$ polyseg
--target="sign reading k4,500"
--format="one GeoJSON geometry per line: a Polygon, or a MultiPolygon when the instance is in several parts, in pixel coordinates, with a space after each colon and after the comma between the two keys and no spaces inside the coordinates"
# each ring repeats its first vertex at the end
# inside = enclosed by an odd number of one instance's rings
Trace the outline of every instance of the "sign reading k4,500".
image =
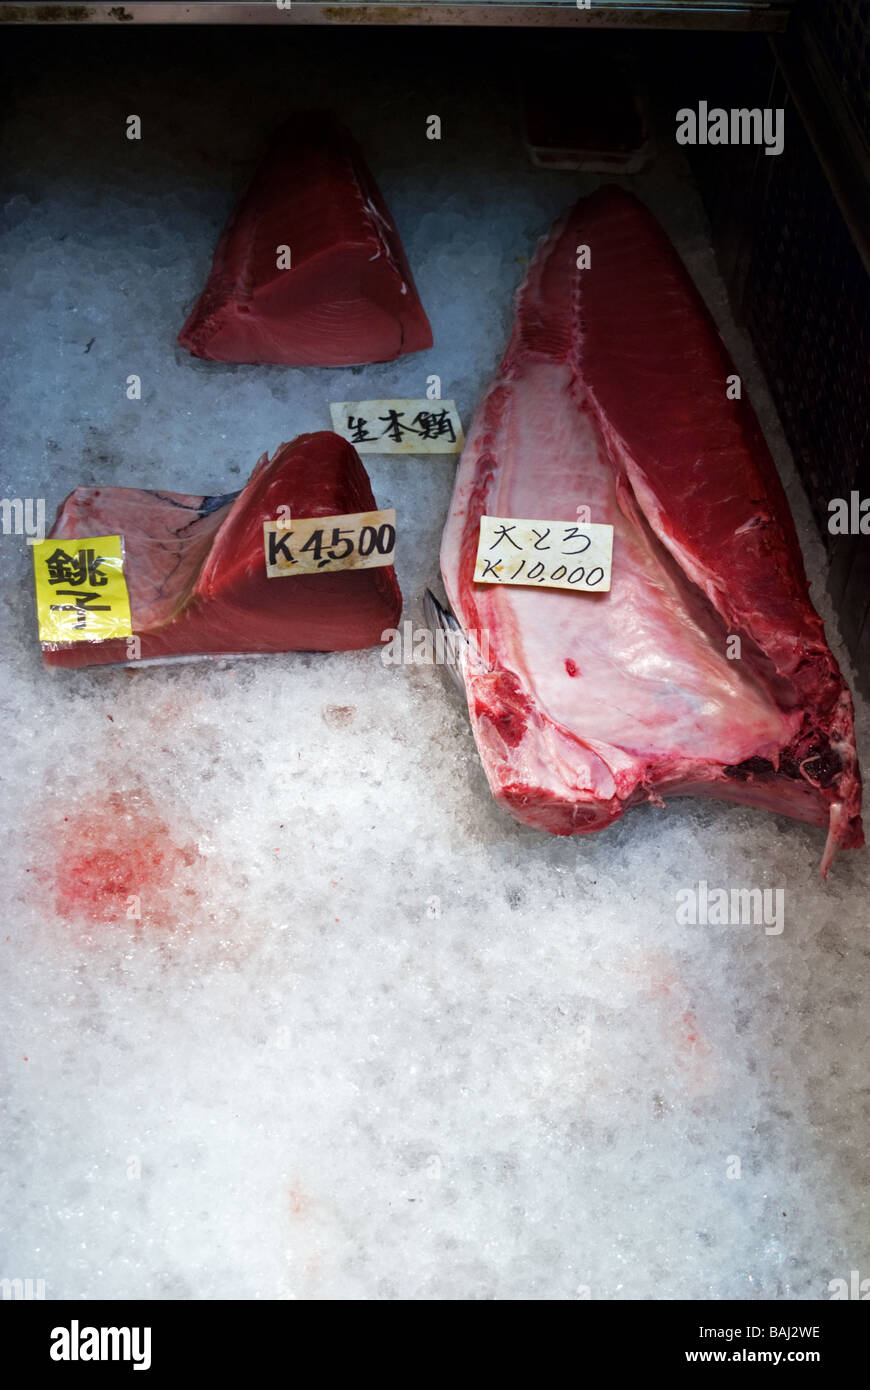
{"type": "Polygon", "coordinates": [[[561,588],[584,593],[600,593],[610,590],[613,535],[612,525],[497,517],[483,515],[481,519],[474,582],[483,583],[561,588]]]}
{"type": "Polygon", "coordinates": [[[390,509],[346,515],[264,522],[264,539],[267,576],[271,578],[393,565],[396,539],[396,512],[390,509]]]}
{"type": "Polygon", "coordinates": [[[65,643],[75,641],[101,641],[130,636],[132,632],[130,602],[123,571],[123,538],[116,535],[77,540],[56,538],[46,540],[33,546],[39,636],[42,643],[65,643]]]}

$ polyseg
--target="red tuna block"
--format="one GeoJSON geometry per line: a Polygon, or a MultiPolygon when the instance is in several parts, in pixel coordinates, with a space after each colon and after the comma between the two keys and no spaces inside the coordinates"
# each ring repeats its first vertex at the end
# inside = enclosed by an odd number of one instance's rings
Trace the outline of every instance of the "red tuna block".
{"type": "Polygon", "coordinates": [[[463,630],[487,634],[489,659],[470,649],[463,661],[469,711],[482,761],[495,796],[521,820],[557,834],[591,833],[613,822],[631,805],[672,795],[704,795],[745,803],[828,828],[823,873],[837,850],[863,844],[852,701],[810,599],[799,544],[783,488],[750,403],[725,394],[734,368],[709,313],[669,240],[646,208],[630,194],[608,187],[579,202],[542,243],[518,299],[514,332],[498,376],[480,405],[460,462],[441,553],[446,590],[463,630]],[[580,506],[591,508],[591,521],[614,526],[612,589],[589,597],[556,590],[474,584],[473,577],[481,515],[575,521],[580,506]],[[590,247],[589,268],[577,270],[577,247],[590,247]],[[728,660],[728,638],[740,637],[740,659],[728,660]]]}
{"type": "Polygon", "coordinates": [[[328,111],[297,113],[277,134],[219,240],[208,281],[178,338],[195,356],[223,362],[284,364],[294,366],[339,366],[388,361],[432,346],[432,334],[393,220],[354,138],[328,111]],[[278,268],[279,247],[289,247],[290,268],[278,268]]]}
{"type": "MultiPolygon", "coordinates": [[[[133,632],[140,640],[142,661],[184,656],[357,649],[379,644],[383,630],[395,627],[401,611],[401,596],[392,566],[269,579],[265,567],[263,522],[279,518],[279,506],[290,506],[293,516],[308,517],[354,514],[377,508],[368,476],[354,448],[334,432],[324,431],[303,435],[280,446],[271,460],[263,454],[242,492],[214,497],[115,487],[74,489],[60,508],[50,536],[67,539],[120,534],[125,540],[124,571],[129,594],[133,632]]],[[[73,667],[129,661],[126,638],[100,642],[77,642],[43,654],[47,665],[73,667]]]]}

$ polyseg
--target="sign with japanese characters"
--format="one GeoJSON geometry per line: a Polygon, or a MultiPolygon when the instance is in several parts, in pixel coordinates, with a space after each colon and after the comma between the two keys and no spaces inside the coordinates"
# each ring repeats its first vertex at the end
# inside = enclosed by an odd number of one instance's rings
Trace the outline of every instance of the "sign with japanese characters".
{"type": "Polygon", "coordinates": [[[600,593],[610,590],[613,535],[612,525],[482,516],[473,581],[483,583],[559,588],[585,593],[600,593]]]}
{"type": "Polygon", "coordinates": [[[42,643],[65,643],[75,641],[103,641],[132,635],[130,604],[123,568],[124,556],[123,537],[115,535],[84,539],[48,539],[33,546],[39,637],[42,643]]]}
{"type": "Polygon", "coordinates": [[[406,454],[458,453],[463,446],[464,436],[454,400],[412,400],[402,399],[333,403],[330,407],[334,431],[353,444],[359,453],[406,454]]]}
{"type": "Polygon", "coordinates": [[[396,539],[396,510],[389,509],[349,515],[268,521],[264,523],[266,571],[269,578],[334,572],[340,570],[371,568],[393,564],[396,539]]]}

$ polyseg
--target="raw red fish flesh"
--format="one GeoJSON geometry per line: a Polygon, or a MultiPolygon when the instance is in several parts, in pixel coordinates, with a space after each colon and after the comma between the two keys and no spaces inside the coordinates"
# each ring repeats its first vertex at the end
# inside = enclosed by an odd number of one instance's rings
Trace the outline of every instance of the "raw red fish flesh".
{"type": "Polygon", "coordinates": [[[612,823],[630,805],[671,795],[706,795],[757,806],[828,828],[823,873],[837,850],[863,844],[852,701],[812,604],[793,520],[775,467],[749,402],[726,398],[726,379],[735,371],[706,307],[664,233],[639,200],[608,187],[579,202],[542,243],[518,299],[514,332],[497,378],[481,403],[462,456],[441,550],[446,591],[468,641],[462,667],[475,738],[493,793],[518,819],[557,834],[588,833],[612,823]],[[473,575],[480,515],[574,521],[579,507],[590,507],[592,522],[614,525],[612,591],[592,596],[556,590],[474,584],[473,575]],[[726,657],[728,635],[740,637],[741,659],[726,657]],[[577,247],[590,246],[590,268],[577,269],[577,247]],[[475,633],[488,636],[489,661],[482,660],[475,633]]]}
{"type": "MultiPolygon", "coordinates": [[[[68,539],[123,535],[125,548],[124,572],[130,600],[133,633],[140,638],[142,661],[183,656],[357,649],[379,644],[383,630],[395,627],[401,611],[401,596],[392,566],[269,579],[266,574],[263,523],[283,516],[282,504],[299,518],[353,514],[376,509],[369,478],[353,446],[336,434],[326,431],[302,435],[279,447],[271,460],[264,453],[242,491],[222,496],[204,496],[118,487],[75,489],[62,504],[50,536],[68,539]]],[[[49,665],[78,666],[129,661],[127,638],[75,643],[43,652],[49,665]]]]}
{"type": "Polygon", "coordinates": [[[432,334],[393,220],[355,140],[330,112],[298,112],[277,134],[219,240],[207,284],[179,335],[179,342],[196,356],[223,362],[337,366],[388,361],[432,346],[432,334]],[[289,247],[290,268],[278,268],[280,247],[289,247]]]}

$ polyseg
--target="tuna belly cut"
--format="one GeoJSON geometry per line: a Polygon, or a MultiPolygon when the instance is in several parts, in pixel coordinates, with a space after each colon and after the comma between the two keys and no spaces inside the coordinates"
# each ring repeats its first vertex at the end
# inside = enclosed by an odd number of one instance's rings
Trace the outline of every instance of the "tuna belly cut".
{"type": "Polygon", "coordinates": [[[609,824],[633,803],[681,794],[708,795],[759,806],[829,828],[824,868],[837,848],[862,844],[860,793],[850,699],[810,601],[793,523],[772,462],[749,406],[725,395],[732,367],[711,319],[675,253],[641,203],[616,190],[604,190],[581,202],[542,245],[519,297],[514,333],[498,377],[480,405],[461,460],[442,547],[442,574],[451,604],[469,640],[463,670],[473,731],[494,796],[519,819],[554,833],[590,832],[609,824]],[[614,529],[612,588],[600,595],[473,583],[480,517],[484,514],[574,522],[580,506],[614,529]],[[590,267],[577,269],[577,247],[590,246],[590,267]]]}
{"type": "Polygon", "coordinates": [[[432,346],[432,335],[396,227],[356,142],[329,112],[298,112],[276,135],[218,243],[208,281],[179,336],[179,342],[196,356],[225,362],[336,366],[386,361],[432,346]]]}
{"type": "MultiPolygon", "coordinates": [[[[395,627],[401,613],[401,598],[393,566],[269,579],[266,574],[263,523],[283,515],[278,508],[287,505],[298,518],[356,514],[377,508],[368,476],[354,448],[333,432],[324,431],[301,436],[259,460],[246,486],[239,493],[212,497],[128,488],[76,488],[62,504],[50,536],[69,539],[118,534],[124,538],[124,572],[129,596],[133,631],[140,644],[137,660],[164,660],[182,657],[309,650],[324,651],[356,649],[379,644],[383,630],[395,627]]],[[[73,643],[43,653],[46,664],[56,666],[79,666],[130,661],[127,639],[73,643]]]]}

